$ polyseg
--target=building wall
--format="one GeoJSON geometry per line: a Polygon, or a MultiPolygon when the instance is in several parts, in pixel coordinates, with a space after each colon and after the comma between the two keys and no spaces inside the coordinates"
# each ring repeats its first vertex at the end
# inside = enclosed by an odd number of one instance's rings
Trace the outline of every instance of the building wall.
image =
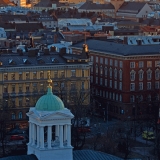
{"type": "MultiPolygon", "coordinates": [[[[51,78],[53,81],[53,93],[57,95],[61,98],[61,93],[64,92],[62,95],[63,95],[64,101],[68,98],[71,98],[69,95],[66,95],[66,92],[68,92],[75,88],[80,90],[82,89],[88,92],[90,87],[89,82],[90,81],[89,74],[90,74],[89,69],[89,65],[84,65],[86,64],[81,65],[79,64],[67,65],[67,64],[63,66],[54,65],[54,66],[51,65],[38,67],[34,66],[30,67],[7,67],[5,68],[1,67],[0,76],[0,95],[3,95],[4,105],[5,105],[11,108],[11,114],[10,116],[12,120],[16,123],[21,121],[26,119],[27,118],[25,114],[28,112],[29,108],[35,106],[36,102],[37,102],[38,98],[46,93],[48,83],[47,82],[48,77],[47,72],[49,69],[51,72],[51,78]],[[68,66],[67,70],[66,66],[68,66]]],[[[85,100],[85,104],[88,105],[89,103],[89,97],[85,100]]],[[[71,104],[72,100],[70,99],[66,102],[71,104]]]]}
{"type": "Polygon", "coordinates": [[[133,108],[134,106],[138,107],[137,114],[143,114],[140,116],[145,117],[146,109],[151,100],[159,98],[159,68],[157,65],[160,61],[160,56],[155,55],[131,56],[126,57],[117,55],[110,53],[106,53],[96,52],[90,51],[90,60],[93,64],[91,70],[91,85],[92,97],[97,100],[96,108],[100,104],[99,112],[106,108],[109,102],[109,115],[120,119],[124,119],[129,116],[133,118],[133,108]],[[135,78],[131,79],[132,72],[135,73],[135,78]],[[135,84],[135,89],[131,89],[131,84],[135,84]],[[139,78],[141,73],[143,73],[143,78],[139,78]],[[149,73],[151,73],[151,77],[147,78],[149,73]],[[133,69],[131,66],[132,62],[134,65],[133,69]],[[120,72],[123,74],[121,79],[120,72]],[[105,69],[107,71],[105,74],[105,69]],[[143,64],[143,66],[139,65],[143,64]],[[112,72],[112,77],[111,75],[112,72]],[[151,99],[150,98],[151,95],[151,99]]]}

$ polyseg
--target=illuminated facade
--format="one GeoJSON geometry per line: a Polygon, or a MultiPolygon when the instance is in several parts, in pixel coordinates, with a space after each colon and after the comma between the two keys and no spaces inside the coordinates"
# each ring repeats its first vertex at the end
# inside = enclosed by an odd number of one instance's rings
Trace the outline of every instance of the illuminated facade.
{"type": "MultiPolygon", "coordinates": [[[[38,98],[46,93],[47,83],[47,71],[51,71],[51,78],[53,81],[53,93],[61,98],[65,104],[72,104],[72,98],[69,94],[76,89],[78,90],[89,91],[90,85],[90,77],[89,79],[90,71],[90,67],[88,63],[88,59],[84,59],[74,60],[74,58],[63,57],[57,54],[44,55],[37,58],[37,57],[20,56],[17,54],[16,56],[10,55],[6,56],[2,54],[0,59],[1,63],[0,72],[0,92],[1,97],[4,101],[4,105],[10,107],[11,113],[10,118],[14,121],[19,123],[22,121],[26,121],[26,113],[30,109],[28,108],[34,106],[38,98]]],[[[84,104],[89,105],[89,97],[85,100],[84,104]]]]}

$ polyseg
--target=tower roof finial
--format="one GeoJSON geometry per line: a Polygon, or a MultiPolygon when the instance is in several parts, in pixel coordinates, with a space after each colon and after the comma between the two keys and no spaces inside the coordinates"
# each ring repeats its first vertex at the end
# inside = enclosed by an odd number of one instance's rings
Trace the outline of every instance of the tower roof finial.
{"type": "Polygon", "coordinates": [[[48,87],[51,87],[51,83],[52,83],[50,71],[48,71],[48,78],[47,83],[48,81],[48,87]]]}

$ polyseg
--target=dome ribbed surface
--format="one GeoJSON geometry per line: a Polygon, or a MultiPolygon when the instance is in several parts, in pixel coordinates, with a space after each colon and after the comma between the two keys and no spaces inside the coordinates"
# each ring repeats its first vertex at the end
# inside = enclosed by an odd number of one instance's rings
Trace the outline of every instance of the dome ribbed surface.
{"type": "Polygon", "coordinates": [[[35,110],[42,111],[56,111],[64,109],[64,105],[61,99],[58,97],[54,95],[53,96],[52,89],[51,87],[48,87],[48,91],[46,95],[45,95],[40,98],[39,99],[36,104],[35,108],[37,109],[35,110]]]}

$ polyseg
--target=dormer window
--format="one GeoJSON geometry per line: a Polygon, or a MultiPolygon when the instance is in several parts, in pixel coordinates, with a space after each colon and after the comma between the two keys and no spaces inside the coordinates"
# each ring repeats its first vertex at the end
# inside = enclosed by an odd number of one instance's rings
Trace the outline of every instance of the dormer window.
{"type": "Polygon", "coordinates": [[[8,63],[9,61],[9,64],[14,65],[16,64],[15,60],[14,62],[13,59],[9,59],[8,63]]]}
{"type": "Polygon", "coordinates": [[[29,64],[31,63],[27,60],[29,59],[23,59],[23,63],[25,64],[29,64]]]}
{"type": "Polygon", "coordinates": [[[57,59],[52,57],[51,59],[52,63],[58,63],[58,60],[57,59]]]}

